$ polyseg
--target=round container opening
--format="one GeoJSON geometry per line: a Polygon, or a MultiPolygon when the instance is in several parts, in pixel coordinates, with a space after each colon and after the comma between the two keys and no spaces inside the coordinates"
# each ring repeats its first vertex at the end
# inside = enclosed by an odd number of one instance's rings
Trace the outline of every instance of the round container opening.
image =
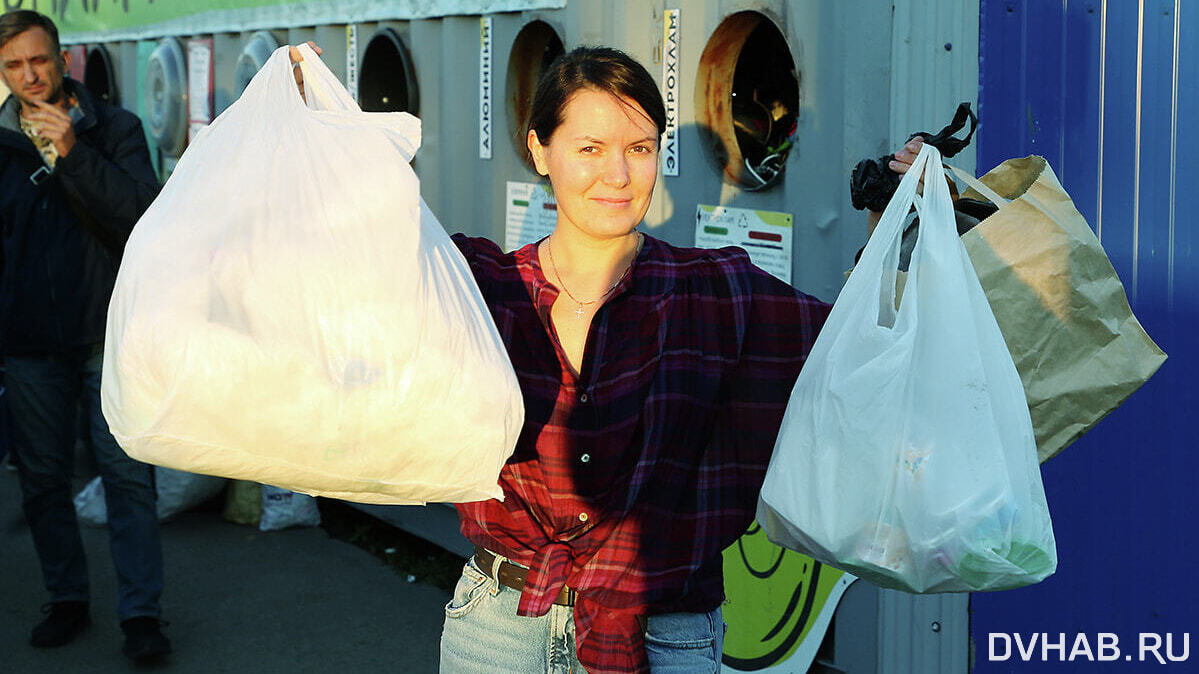
{"type": "Polygon", "coordinates": [[[149,57],[145,78],[145,110],[144,121],[149,135],[166,155],[176,157],[181,155],[186,144],[188,126],[186,88],[186,63],[182,47],[177,39],[169,37],[161,40],[149,57]]]}
{"type": "Polygon", "coordinates": [[[112,63],[107,50],[104,46],[97,45],[91,48],[87,54],[83,77],[84,84],[92,95],[112,105],[119,105],[119,98],[117,94],[116,85],[112,63]]]}
{"type": "Polygon", "coordinates": [[[794,144],[799,106],[799,75],[785,37],[773,22],[759,12],[745,11],[728,16],[714,32],[701,57],[696,87],[696,115],[705,139],[704,144],[726,180],[749,190],[762,190],[779,183],[784,173],[786,160],[794,144]]]}
{"type": "Polygon", "coordinates": [[[418,99],[415,75],[408,52],[398,34],[393,29],[382,29],[375,34],[369,42],[361,62],[359,81],[359,102],[362,110],[372,112],[407,112],[418,114],[418,99]]]}
{"type": "Polygon", "coordinates": [[[557,57],[565,53],[563,42],[549,24],[542,21],[533,21],[522,28],[515,39],[510,53],[505,84],[507,99],[509,133],[515,150],[531,169],[534,165],[526,143],[527,127],[536,86],[542,74],[557,57]]]}
{"type": "Polygon", "coordinates": [[[253,33],[240,54],[235,67],[234,82],[236,95],[240,96],[253,78],[269,59],[272,54],[279,46],[278,42],[270,32],[263,31],[253,33]]]}

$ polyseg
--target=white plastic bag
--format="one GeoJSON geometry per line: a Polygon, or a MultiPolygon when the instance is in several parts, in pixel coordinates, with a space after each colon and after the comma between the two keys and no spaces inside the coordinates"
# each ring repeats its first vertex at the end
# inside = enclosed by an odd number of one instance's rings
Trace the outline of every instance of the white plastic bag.
{"type": "MultiPolygon", "coordinates": [[[[224,488],[226,481],[222,478],[191,473],[155,466],[156,508],[159,521],[168,521],[178,514],[197,506],[214,497],[224,488]]],[[[85,485],[73,498],[78,520],[86,525],[101,527],[107,524],[106,492],[101,477],[97,476],[85,485]]]]}
{"type": "Polygon", "coordinates": [[[73,499],[77,520],[84,525],[96,527],[107,526],[107,510],[105,492],[101,478],[97,476],[91,480],[75,495],[73,499]]]}
{"type": "Polygon", "coordinates": [[[1004,589],[1039,582],[1056,569],[1056,549],[1036,455],[1033,432],[1021,382],[955,227],[953,209],[938,152],[928,143],[904,178],[830,314],[794,387],[761,493],[757,518],[772,541],[886,586],[914,592],[936,592],[1004,589]],[[896,311],[895,282],[902,221],[914,202],[922,223],[903,297],[896,311]],[[926,184],[923,200],[915,192],[922,173],[926,184]]]}
{"type": "Polygon", "coordinates": [[[295,527],[312,527],[320,525],[320,512],[315,498],[307,495],[268,485],[261,485],[261,516],[258,526],[260,531],[272,531],[295,527]]]}
{"type": "Polygon", "coordinates": [[[419,181],[408,164],[420,143],[419,120],[405,113],[363,113],[313,51],[302,45],[308,106],[298,96],[286,47],[278,49],[239,99],[196,137],[159,196],[138,223],[126,247],[110,307],[102,387],[103,410],[117,441],[134,458],[180,469],[277,485],[294,491],[372,503],[460,502],[502,497],[496,478],[516,442],[524,414],[518,384],[504,347],[467,264],[419,195],[419,181]]]}

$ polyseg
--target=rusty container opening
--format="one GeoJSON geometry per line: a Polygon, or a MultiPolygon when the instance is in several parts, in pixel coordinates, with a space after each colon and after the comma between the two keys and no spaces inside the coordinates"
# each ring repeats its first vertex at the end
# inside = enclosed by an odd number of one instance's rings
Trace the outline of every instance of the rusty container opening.
{"type": "Polygon", "coordinates": [[[751,191],[765,189],[781,182],[787,157],[794,146],[799,106],[799,74],[784,35],[770,19],[758,12],[745,11],[730,15],[716,29],[701,56],[695,91],[696,115],[707,151],[727,181],[751,191]]]}
{"type": "Polygon", "coordinates": [[[533,98],[537,84],[542,74],[557,57],[565,53],[563,42],[553,28],[545,22],[537,20],[525,25],[520,31],[514,41],[509,58],[505,84],[507,104],[509,133],[516,152],[530,168],[534,168],[526,141],[527,127],[533,98]]]}

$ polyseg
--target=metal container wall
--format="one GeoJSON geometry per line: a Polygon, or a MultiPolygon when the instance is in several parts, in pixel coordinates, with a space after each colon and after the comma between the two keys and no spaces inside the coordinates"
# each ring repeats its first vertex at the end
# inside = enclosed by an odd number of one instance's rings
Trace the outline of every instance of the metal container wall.
{"type": "MultiPolygon", "coordinates": [[[[846,26],[862,17],[846,3],[773,3],[726,2],[720,3],[681,3],[680,68],[684,84],[680,89],[680,176],[661,178],[644,226],[648,232],[679,245],[693,245],[696,204],[713,204],[792,213],[795,219],[793,284],[826,300],[834,298],[854,252],[864,239],[863,217],[849,207],[846,184],[849,169],[860,157],[882,153],[888,145],[887,98],[878,94],[889,89],[888,72],[876,66],[889,60],[889,41],[877,39],[877,34],[889,35],[889,15],[881,12],[873,28],[847,32],[846,26]],[[706,154],[695,121],[692,79],[707,40],[723,17],[743,9],[756,9],[772,19],[787,38],[801,75],[801,103],[798,150],[791,155],[782,185],[754,194],[722,182],[720,170],[706,154]]],[[[491,160],[477,158],[478,113],[474,103],[477,88],[479,19],[475,16],[410,22],[411,48],[421,86],[425,143],[415,163],[427,199],[448,229],[503,240],[506,181],[537,181],[502,131],[510,122],[502,91],[496,91],[495,149],[491,160]]],[[[607,43],[630,52],[658,76],[664,3],[617,2],[609,3],[572,3],[565,9],[493,16],[494,74],[508,70],[508,50],[520,29],[535,19],[553,26],[567,49],[580,44],[607,43]]]]}
{"type": "MultiPolygon", "coordinates": [[[[1039,644],[1032,661],[988,661],[991,634],[1020,632],[1026,644],[1033,634],[1048,633],[1054,643],[1065,632],[1065,660],[1081,633],[1095,649],[1100,632],[1117,635],[1121,654],[1104,671],[1144,671],[1139,646],[1141,632],[1160,636],[1162,657],[1183,655],[1183,635],[1199,625],[1191,577],[1198,545],[1191,533],[1199,493],[1191,482],[1199,468],[1186,419],[1196,406],[1195,294],[1199,291],[1199,267],[1195,258],[1195,230],[1187,200],[1199,187],[1193,164],[1199,137],[1194,123],[1199,117],[1199,6],[1188,0],[1113,2],[1094,0],[1053,3],[1007,0],[982,2],[981,111],[986,124],[979,131],[979,169],[986,170],[1006,159],[1034,153],[1045,156],[1100,239],[1127,291],[1131,306],[1150,335],[1170,358],[1143,388],[1081,440],[1042,467],[1060,555],[1058,573],[1037,586],[1013,592],[974,595],[973,633],[979,671],[1063,671],[1056,649],[1045,662],[1039,644]]],[[[1002,655],[1003,637],[996,637],[996,655],[1002,655]]],[[[1151,652],[1146,663],[1160,664],[1151,652]]]]}
{"type": "MultiPolygon", "coordinates": [[[[914,130],[935,130],[947,122],[957,101],[974,100],[977,84],[977,3],[956,1],[794,0],[576,0],[563,7],[492,14],[492,158],[479,159],[480,16],[448,16],[387,20],[376,12],[368,23],[300,26],[288,15],[275,24],[260,19],[220,30],[209,23],[196,25],[213,32],[191,35],[182,21],[171,23],[172,36],[213,39],[213,115],[219,114],[239,96],[236,72],[239,55],[257,30],[269,30],[279,43],[317,42],[324,50],[323,59],[344,82],[355,62],[359,82],[369,42],[381,30],[392,30],[411,58],[413,86],[418,89],[424,141],[413,165],[422,182],[422,194],[448,230],[504,241],[507,181],[537,182],[509,135],[510,113],[505,78],[514,41],[527,25],[540,21],[552,28],[567,50],[582,44],[606,44],[625,50],[644,63],[656,79],[662,75],[665,10],[679,9],[679,176],[661,176],[643,229],[681,247],[694,245],[698,204],[790,213],[793,218],[792,285],[830,302],[837,296],[855,252],[865,241],[865,216],[850,205],[848,176],[858,160],[891,152],[914,130]],[[746,11],[759,13],[783,35],[799,79],[797,139],[779,184],[761,191],[749,191],[724,179],[699,127],[695,86],[702,53],[725,18],[746,11]],[[356,45],[347,45],[347,28],[356,31],[356,45]]],[[[856,582],[834,619],[835,647],[821,652],[825,665],[863,672],[956,671],[967,666],[965,595],[915,597],[856,582]]],[[[143,101],[145,59],[159,34],[134,34],[110,49],[119,86],[143,101]]],[[[453,549],[468,550],[441,512],[407,508],[393,519],[453,549]]],[[[970,150],[956,161],[961,167],[974,168],[970,150]]],[[[124,104],[137,110],[127,93],[124,104]]]]}
{"type": "MultiPolygon", "coordinates": [[[[385,27],[394,30],[410,52],[420,97],[425,140],[414,166],[423,180],[426,198],[450,230],[503,239],[503,208],[507,180],[536,181],[507,137],[508,117],[503,78],[514,38],[529,22],[542,21],[552,27],[567,49],[582,44],[608,44],[627,50],[660,77],[664,9],[680,9],[680,175],[662,178],[645,224],[648,231],[678,245],[692,245],[697,203],[787,212],[796,218],[792,284],[823,299],[834,299],[854,253],[864,240],[864,217],[849,206],[847,173],[860,158],[886,153],[909,132],[943,125],[957,100],[969,100],[973,89],[971,11],[947,0],[932,3],[896,2],[895,14],[867,0],[832,3],[735,0],[616,1],[574,2],[563,8],[493,14],[495,149],[492,159],[479,159],[475,148],[479,127],[477,106],[479,16],[448,16],[356,24],[358,64],[374,32],[385,27]],[[704,147],[696,125],[694,83],[700,55],[722,19],[741,11],[757,12],[773,23],[786,39],[800,82],[797,144],[786,162],[786,175],[778,185],[756,193],[722,181],[720,169],[704,147]],[[953,88],[935,86],[938,78],[954,81],[953,88]],[[960,52],[941,50],[941,44],[956,43],[960,52]]],[[[340,77],[347,73],[346,23],[294,28],[294,17],[281,15],[278,26],[264,25],[265,9],[244,26],[216,33],[187,33],[184,20],[171,20],[169,33],[183,43],[192,38],[213,38],[213,115],[219,114],[239,93],[235,75],[240,52],[257,30],[269,30],[279,43],[314,40],[325,49],[325,60],[340,77]]],[[[118,85],[130,110],[142,107],[140,67],[148,38],[107,44],[118,85]]],[[[116,34],[142,36],[152,29],[124,28],[116,34]]],[[[80,34],[92,41],[103,36],[102,30],[80,34]]],[[[973,161],[966,154],[961,162],[969,168],[973,161]]],[[[196,25],[213,26],[210,16],[196,25]]]]}

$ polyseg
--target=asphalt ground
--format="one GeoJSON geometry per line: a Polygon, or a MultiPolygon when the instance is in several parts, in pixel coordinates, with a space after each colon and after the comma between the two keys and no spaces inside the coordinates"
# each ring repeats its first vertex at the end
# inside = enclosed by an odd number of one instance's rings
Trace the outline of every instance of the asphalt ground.
{"type": "Polygon", "coordinates": [[[47,600],[31,539],[20,508],[20,492],[16,474],[0,467],[0,674],[162,671],[180,674],[230,672],[290,673],[436,672],[444,604],[450,599],[444,566],[451,563],[413,545],[413,555],[439,567],[424,580],[426,570],[408,571],[386,562],[367,550],[402,556],[407,552],[403,536],[365,515],[346,521],[343,508],[335,510],[337,538],[321,527],[267,532],[223,520],[219,507],[202,507],[161,525],[167,583],[162,602],[166,633],[175,651],[163,662],[136,668],[121,654],[122,636],[115,611],[116,585],[105,529],[83,527],[82,532],[90,569],[92,625],[68,646],[37,650],[28,644],[30,629],[43,617],[39,609],[47,600]]]}

